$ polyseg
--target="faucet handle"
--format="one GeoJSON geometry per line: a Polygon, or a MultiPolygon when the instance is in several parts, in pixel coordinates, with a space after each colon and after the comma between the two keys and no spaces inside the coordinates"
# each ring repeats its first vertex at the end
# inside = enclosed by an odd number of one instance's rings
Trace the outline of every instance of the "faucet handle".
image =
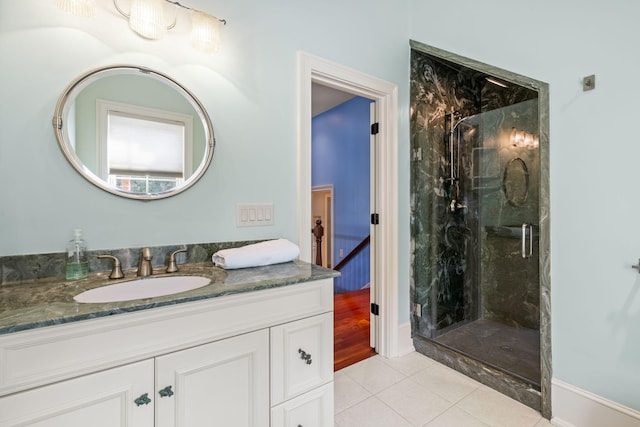
{"type": "Polygon", "coordinates": [[[169,258],[168,266],[167,267],[166,272],[169,273],[177,272],[178,270],[177,264],[175,258],[176,254],[183,252],[187,252],[187,248],[182,248],[184,249],[179,249],[174,251],[170,253],[169,258]]]}
{"type": "Polygon", "coordinates": [[[98,255],[97,258],[109,258],[113,260],[113,267],[111,272],[109,276],[109,279],[119,279],[124,277],[124,273],[123,273],[120,260],[116,257],[111,255],[98,255]]]}

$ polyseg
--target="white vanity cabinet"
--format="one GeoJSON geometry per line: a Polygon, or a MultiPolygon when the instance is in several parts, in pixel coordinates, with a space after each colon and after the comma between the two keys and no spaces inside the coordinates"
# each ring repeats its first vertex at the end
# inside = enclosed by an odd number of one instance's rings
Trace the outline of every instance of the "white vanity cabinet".
{"type": "Polygon", "coordinates": [[[147,427],[193,427],[215,425],[230,427],[265,427],[274,426],[332,427],[333,421],[333,279],[323,279],[299,284],[191,302],[130,313],[0,335],[0,426],[81,427],[147,427]]]}
{"type": "Polygon", "coordinates": [[[142,361],[23,392],[0,399],[0,427],[31,425],[75,427],[100,426],[110,427],[125,426],[137,427],[206,426],[213,420],[221,426],[252,427],[268,427],[269,401],[268,397],[269,379],[269,336],[267,329],[226,339],[142,361]]]}

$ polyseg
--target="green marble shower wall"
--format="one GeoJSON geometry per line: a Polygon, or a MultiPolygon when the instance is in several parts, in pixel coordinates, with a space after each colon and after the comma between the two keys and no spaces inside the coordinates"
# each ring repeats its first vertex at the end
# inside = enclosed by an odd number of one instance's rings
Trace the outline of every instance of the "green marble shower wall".
{"type": "Polygon", "coordinates": [[[537,251],[537,235],[539,192],[535,183],[539,182],[539,149],[535,145],[538,129],[538,109],[537,92],[511,83],[506,88],[489,82],[486,74],[412,49],[411,62],[411,191],[412,301],[420,311],[420,316],[414,316],[412,324],[413,333],[429,338],[434,338],[459,325],[481,318],[490,319],[514,326],[539,329],[539,289],[537,251]],[[530,259],[522,257],[522,224],[533,224],[534,256],[530,259]],[[444,117],[454,111],[460,113],[453,123],[458,123],[454,133],[454,171],[451,167],[448,138],[449,122],[444,117]],[[508,176],[515,177],[515,185],[504,177],[508,168],[508,176]],[[452,199],[462,206],[451,210],[452,199]],[[520,140],[526,134],[527,146],[520,140]],[[452,182],[452,173],[458,179],[452,182]]]}

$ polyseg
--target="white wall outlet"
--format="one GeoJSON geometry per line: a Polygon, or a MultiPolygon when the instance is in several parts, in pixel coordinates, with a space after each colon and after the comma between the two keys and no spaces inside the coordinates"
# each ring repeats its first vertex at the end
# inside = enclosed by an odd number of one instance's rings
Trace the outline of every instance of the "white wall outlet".
{"type": "Polygon", "coordinates": [[[236,225],[237,227],[274,225],[274,208],[273,203],[242,203],[236,205],[236,225]]]}

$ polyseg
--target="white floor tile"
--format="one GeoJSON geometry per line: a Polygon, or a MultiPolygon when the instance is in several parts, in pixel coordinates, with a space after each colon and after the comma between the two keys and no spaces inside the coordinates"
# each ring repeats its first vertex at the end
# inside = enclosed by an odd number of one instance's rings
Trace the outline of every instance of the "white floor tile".
{"type": "Polygon", "coordinates": [[[334,410],[336,414],[354,405],[371,397],[371,393],[365,389],[342,371],[337,371],[334,376],[334,410]]]}
{"type": "Polygon", "coordinates": [[[372,397],[351,407],[335,416],[335,422],[340,427],[412,427],[411,424],[392,409],[375,397],[372,397]]]}
{"type": "Polygon", "coordinates": [[[339,371],[335,373],[335,427],[528,427],[552,427],[550,423],[534,410],[418,353],[411,353],[403,357],[388,359],[375,356],[339,371]]]}
{"type": "Polygon", "coordinates": [[[431,392],[422,386],[408,379],[406,379],[377,394],[377,397],[409,421],[413,426],[420,427],[437,417],[452,406],[452,403],[431,392]]]}
{"type": "Polygon", "coordinates": [[[435,419],[424,426],[425,427],[491,427],[484,423],[462,410],[454,406],[435,419]]]}
{"type": "Polygon", "coordinates": [[[456,406],[493,427],[534,427],[542,418],[540,414],[534,410],[498,392],[485,387],[480,387],[469,395],[460,401],[456,406]]]}
{"type": "Polygon", "coordinates": [[[452,402],[457,402],[478,388],[480,384],[473,380],[441,364],[435,364],[425,370],[421,371],[409,378],[440,396],[452,402]]]}
{"type": "Polygon", "coordinates": [[[370,392],[374,394],[379,392],[404,379],[405,376],[381,361],[379,356],[375,356],[345,368],[342,371],[351,378],[370,392]]]}
{"type": "Polygon", "coordinates": [[[403,356],[394,358],[384,358],[380,357],[379,360],[407,376],[412,375],[429,367],[437,363],[433,360],[417,352],[412,352],[403,356]]]}
{"type": "Polygon", "coordinates": [[[543,418],[534,426],[537,427],[553,427],[553,423],[552,425],[551,422],[545,418],[543,418]]]}

